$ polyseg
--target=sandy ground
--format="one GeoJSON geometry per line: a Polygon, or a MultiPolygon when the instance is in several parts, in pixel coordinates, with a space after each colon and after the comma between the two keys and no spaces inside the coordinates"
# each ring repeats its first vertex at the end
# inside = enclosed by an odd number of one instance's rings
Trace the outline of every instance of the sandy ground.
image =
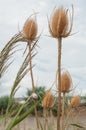
{"type": "MultiPolygon", "coordinates": [[[[85,108],[74,111],[68,119],[67,124],[69,123],[69,124],[72,123],[76,123],[84,127],[85,127],[86,130],[86,106],[85,108]]],[[[11,130],[37,130],[36,125],[36,121],[34,116],[29,116],[14,128],[11,130]]],[[[50,128],[54,128],[50,130],[56,130],[56,117],[50,118],[49,116],[47,120],[48,120],[48,126],[49,124],[50,128]]],[[[75,129],[74,126],[69,126],[67,125],[67,129],[70,130],[83,130],[81,129],[75,129]]],[[[5,130],[3,123],[5,122],[1,121],[0,122],[0,130],[5,130]]],[[[43,117],[39,117],[39,121],[42,125],[43,126],[44,121],[43,117]]]]}

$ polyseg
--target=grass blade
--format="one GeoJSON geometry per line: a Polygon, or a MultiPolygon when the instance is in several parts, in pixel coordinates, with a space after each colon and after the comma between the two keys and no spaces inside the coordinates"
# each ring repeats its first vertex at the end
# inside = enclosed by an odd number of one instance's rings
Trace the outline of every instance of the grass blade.
{"type": "Polygon", "coordinates": [[[84,130],[86,129],[82,126],[77,124],[69,124],[78,128],[80,128],[84,130]]]}

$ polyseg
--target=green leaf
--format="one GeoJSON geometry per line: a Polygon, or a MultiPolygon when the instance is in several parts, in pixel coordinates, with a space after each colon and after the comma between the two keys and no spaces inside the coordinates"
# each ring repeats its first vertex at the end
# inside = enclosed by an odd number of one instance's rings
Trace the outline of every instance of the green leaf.
{"type": "Polygon", "coordinates": [[[82,129],[84,130],[86,129],[82,126],[77,124],[69,124],[71,125],[82,129]]]}
{"type": "MultiPolygon", "coordinates": [[[[19,117],[16,118],[15,116],[14,118],[8,125],[6,129],[6,130],[10,130],[15,126],[21,122],[23,120],[33,111],[34,107],[34,104],[32,107],[19,117]]],[[[37,106],[41,101],[40,99],[37,103],[37,106]]],[[[23,108],[23,107],[22,106],[22,108],[23,108]]],[[[19,111],[20,111],[20,110],[19,109],[19,111]]]]}

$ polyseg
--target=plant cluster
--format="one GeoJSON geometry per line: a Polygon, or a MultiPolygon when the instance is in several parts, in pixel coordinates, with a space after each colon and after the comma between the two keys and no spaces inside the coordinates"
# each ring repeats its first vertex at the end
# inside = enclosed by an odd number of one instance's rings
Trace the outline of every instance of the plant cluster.
{"type": "MultiPolygon", "coordinates": [[[[41,35],[37,36],[38,31],[38,27],[36,19],[36,14],[30,16],[26,21],[24,25],[22,30],[12,37],[11,39],[2,50],[0,54],[0,77],[2,77],[4,73],[5,73],[7,68],[11,65],[12,61],[10,61],[10,59],[14,54],[15,53],[14,48],[16,48],[18,42],[24,42],[27,44],[28,52],[17,74],[12,87],[10,95],[10,99],[6,107],[6,113],[5,117],[6,121],[9,116],[10,108],[11,108],[13,99],[15,94],[19,88],[19,84],[28,72],[30,72],[31,82],[32,91],[27,91],[29,92],[24,104],[23,103],[20,107],[19,106],[15,115],[11,121],[6,127],[5,130],[13,130],[11,129],[23,120],[34,110],[36,120],[37,128],[39,130],[40,128],[40,125],[38,115],[38,108],[37,108],[40,103],[42,103],[43,109],[44,123],[44,127],[42,128],[41,126],[41,129],[46,130],[47,130],[47,122],[48,112],[50,112],[50,116],[52,119],[52,111],[54,106],[54,102],[56,103],[57,117],[57,130],[65,130],[67,121],[65,123],[64,119],[65,115],[65,110],[66,94],[70,92],[71,91],[72,83],[72,79],[68,71],[63,71],[65,72],[61,73],[61,54],[62,42],[63,38],[66,38],[71,35],[72,28],[73,24],[73,21],[74,9],[72,5],[72,13],[70,14],[68,9],[65,9],[62,7],[59,8],[54,10],[49,20],[48,18],[49,31],[51,35],[51,37],[56,39],[58,42],[58,54],[57,59],[58,61],[56,74],[55,79],[56,77],[56,89],[58,100],[55,101],[54,98],[53,93],[52,95],[51,89],[46,92],[46,94],[42,87],[42,90],[39,92],[41,93],[37,92],[34,81],[33,66],[34,68],[33,61],[33,57],[37,54],[35,51],[36,46],[37,48],[37,44],[41,35]],[[20,115],[20,114],[24,108],[28,108],[25,112],[20,115]],[[61,119],[61,114],[62,116],[62,122],[61,119]],[[70,17],[67,16],[71,15],[70,16],[70,17]],[[29,105],[29,109],[28,107],[29,105]]],[[[80,96],[76,96],[71,99],[70,104],[69,112],[66,118],[67,118],[68,121],[68,117],[71,115],[73,109],[71,108],[75,108],[79,105],[80,101],[80,96]]]]}

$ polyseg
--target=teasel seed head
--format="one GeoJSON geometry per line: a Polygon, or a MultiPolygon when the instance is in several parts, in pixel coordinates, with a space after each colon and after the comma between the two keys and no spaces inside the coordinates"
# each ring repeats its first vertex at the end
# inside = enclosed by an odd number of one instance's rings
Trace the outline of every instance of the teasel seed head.
{"type": "Polygon", "coordinates": [[[70,106],[74,108],[78,107],[80,103],[80,96],[76,96],[72,98],[70,102],[70,106]]]}
{"type": "Polygon", "coordinates": [[[42,102],[42,106],[45,108],[52,108],[54,104],[54,97],[50,91],[48,91],[45,95],[45,96],[42,102]]]}
{"type": "Polygon", "coordinates": [[[23,34],[25,38],[31,41],[35,40],[35,37],[36,39],[38,29],[36,19],[34,18],[28,18],[25,23],[23,29],[23,34]]]}
{"type": "Polygon", "coordinates": [[[52,37],[56,38],[60,38],[64,37],[64,38],[69,36],[72,30],[73,20],[73,5],[72,7],[72,15],[70,15],[70,19],[69,21],[68,13],[68,9],[63,9],[65,8],[61,7],[57,9],[54,10],[56,11],[54,11],[52,16],[51,17],[49,23],[48,21],[49,25],[49,30],[52,36],[52,37]]]}
{"type": "Polygon", "coordinates": [[[72,84],[72,80],[70,75],[68,71],[66,71],[62,73],[61,78],[61,92],[64,93],[68,93],[70,90],[72,84]]]}
{"type": "Polygon", "coordinates": [[[38,98],[37,94],[33,92],[31,95],[31,98],[36,100],[38,98]]]}

